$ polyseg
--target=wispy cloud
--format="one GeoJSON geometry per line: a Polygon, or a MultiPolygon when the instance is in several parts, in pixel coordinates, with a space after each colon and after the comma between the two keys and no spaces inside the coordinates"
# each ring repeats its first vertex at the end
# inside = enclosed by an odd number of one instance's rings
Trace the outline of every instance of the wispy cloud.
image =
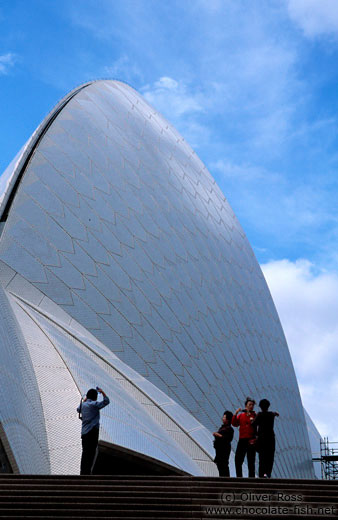
{"type": "Polygon", "coordinates": [[[307,260],[302,259],[292,262],[285,260],[270,262],[261,266],[276,305],[289,346],[300,386],[304,406],[307,410],[319,429],[322,435],[328,435],[332,440],[336,440],[337,430],[336,418],[332,413],[332,409],[336,401],[338,382],[337,368],[338,364],[338,324],[337,320],[338,310],[338,276],[336,272],[321,270],[307,260]]]}
{"type": "Polygon", "coordinates": [[[177,118],[189,115],[191,123],[211,129],[215,139],[219,139],[210,124],[211,117],[217,117],[235,137],[241,124],[245,122],[241,129],[241,143],[247,147],[263,149],[269,154],[278,151],[289,132],[295,108],[295,99],[303,99],[300,82],[296,74],[296,65],[299,57],[295,39],[289,34],[285,34],[281,21],[289,20],[285,8],[257,8],[257,4],[239,1],[229,2],[200,0],[195,3],[174,3],[171,9],[151,1],[142,4],[142,9],[136,2],[102,2],[102,9],[98,10],[93,2],[86,0],[80,9],[69,8],[71,22],[86,31],[94,38],[104,41],[107,49],[111,48],[115,60],[112,65],[106,64],[106,73],[113,76],[117,73],[121,80],[134,80],[134,86],[139,89],[147,80],[141,81],[139,71],[149,80],[143,91],[148,100],[167,116],[170,110],[176,123],[177,118]],[[201,113],[208,121],[207,126],[201,119],[201,113]],[[181,46],[182,38],[188,44],[181,46]],[[168,23],[173,29],[168,33],[168,23]],[[120,55],[116,60],[116,50],[120,55]]]}
{"type": "Polygon", "coordinates": [[[272,182],[282,182],[283,178],[282,176],[273,172],[267,170],[260,166],[256,166],[249,163],[237,164],[225,159],[219,159],[216,161],[209,164],[211,171],[220,173],[224,179],[232,179],[236,182],[243,183],[262,181],[271,183],[272,182]]]}
{"type": "Polygon", "coordinates": [[[287,256],[293,259],[299,257],[299,251],[303,251],[315,262],[322,266],[328,266],[332,269],[337,269],[338,257],[336,245],[338,237],[338,214],[336,202],[336,177],[333,170],[331,174],[324,165],[319,165],[319,170],[315,169],[313,174],[305,174],[307,166],[299,165],[299,173],[293,164],[289,176],[282,168],[265,167],[257,161],[238,162],[225,158],[207,162],[207,166],[223,190],[239,219],[261,261],[266,261],[287,256]]]}
{"type": "Polygon", "coordinates": [[[288,10],[290,17],[302,30],[305,36],[312,38],[324,35],[328,35],[336,37],[338,36],[338,3],[334,0],[288,0],[288,10]]]}
{"type": "Polygon", "coordinates": [[[296,71],[300,58],[297,38],[292,34],[285,32],[283,25],[287,14],[281,9],[273,8],[257,9],[257,4],[244,2],[213,2],[212,8],[204,0],[199,2],[201,13],[201,32],[204,36],[203,47],[199,48],[200,76],[207,78],[203,84],[207,94],[207,99],[213,101],[212,112],[220,115],[232,131],[232,137],[236,136],[241,125],[241,139],[242,147],[257,148],[267,154],[279,153],[292,127],[299,100],[304,100],[304,86],[296,71]],[[206,31],[205,26],[209,27],[208,35],[206,31]]]}
{"type": "Polygon", "coordinates": [[[125,53],[116,60],[110,65],[106,65],[104,68],[104,74],[111,78],[130,83],[136,83],[134,82],[144,81],[143,73],[133,60],[131,60],[125,53]]]}
{"type": "Polygon", "coordinates": [[[1,55],[0,56],[0,75],[7,75],[10,71],[17,61],[17,56],[13,53],[9,53],[1,55]]]}

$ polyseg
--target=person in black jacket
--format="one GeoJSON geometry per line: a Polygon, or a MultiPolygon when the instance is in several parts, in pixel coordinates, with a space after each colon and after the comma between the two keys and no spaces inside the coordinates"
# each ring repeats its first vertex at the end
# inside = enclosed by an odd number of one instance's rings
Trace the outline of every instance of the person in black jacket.
{"type": "Polygon", "coordinates": [[[267,399],[262,399],[259,403],[260,411],[253,422],[253,425],[257,433],[257,437],[256,448],[259,454],[259,478],[270,478],[271,476],[274,460],[275,446],[274,419],[279,416],[279,412],[274,412],[268,411],[270,403],[267,399]]]}
{"type": "Polygon", "coordinates": [[[229,460],[231,449],[231,442],[233,438],[234,431],[231,425],[231,421],[233,416],[232,412],[229,411],[225,411],[222,420],[222,424],[218,431],[213,433],[214,439],[214,446],[216,453],[214,461],[216,463],[219,473],[219,477],[230,477],[229,464],[229,460]]]}

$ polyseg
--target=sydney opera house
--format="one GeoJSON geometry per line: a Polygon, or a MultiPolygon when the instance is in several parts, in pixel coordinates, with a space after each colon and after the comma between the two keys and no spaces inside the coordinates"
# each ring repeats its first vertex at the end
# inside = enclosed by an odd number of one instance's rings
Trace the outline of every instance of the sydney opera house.
{"type": "Polygon", "coordinates": [[[102,472],[117,472],[123,469],[155,474],[217,475],[212,439],[224,410],[240,407],[248,394],[257,400],[267,396],[280,415],[276,425],[277,446],[274,477],[315,478],[308,429],[291,358],[269,290],[243,230],[210,173],[178,132],[131,87],[116,81],[97,81],[80,86],[63,99],[42,123],[0,178],[0,350],[1,354],[0,455],[2,471],[26,474],[79,474],[81,450],[80,423],[75,409],[89,387],[102,386],[112,402],[101,413],[100,450],[102,472]]]}

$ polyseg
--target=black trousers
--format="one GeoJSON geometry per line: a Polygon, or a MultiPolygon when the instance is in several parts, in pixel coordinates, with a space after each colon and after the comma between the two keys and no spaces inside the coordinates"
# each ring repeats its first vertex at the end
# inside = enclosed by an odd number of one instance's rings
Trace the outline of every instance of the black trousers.
{"type": "Polygon", "coordinates": [[[228,477],[230,476],[229,465],[229,459],[231,450],[231,446],[229,443],[229,445],[221,448],[217,448],[216,451],[216,456],[214,460],[217,466],[219,472],[219,476],[222,477],[228,477]]]}
{"type": "Polygon", "coordinates": [[[239,439],[236,450],[235,457],[236,477],[242,477],[242,465],[246,455],[247,457],[247,461],[248,467],[249,477],[255,477],[255,457],[256,451],[255,446],[249,443],[249,439],[239,439]]]}
{"type": "Polygon", "coordinates": [[[81,464],[80,475],[87,475],[91,474],[91,472],[95,457],[98,443],[99,429],[95,427],[86,434],[82,435],[82,451],[81,464]]]}
{"type": "Polygon", "coordinates": [[[259,477],[264,477],[266,474],[270,479],[271,475],[274,461],[275,445],[275,436],[268,438],[263,439],[258,438],[258,444],[257,448],[259,453],[259,477]]]}

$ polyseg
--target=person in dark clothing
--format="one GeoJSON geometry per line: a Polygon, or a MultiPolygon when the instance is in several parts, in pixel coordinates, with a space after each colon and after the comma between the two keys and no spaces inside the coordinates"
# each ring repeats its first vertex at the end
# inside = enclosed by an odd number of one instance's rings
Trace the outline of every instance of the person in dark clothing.
{"type": "Polygon", "coordinates": [[[257,414],[253,410],[255,402],[252,398],[247,397],[245,404],[245,409],[238,408],[235,412],[232,419],[232,425],[239,428],[239,439],[236,450],[235,457],[236,477],[242,477],[242,466],[246,455],[247,459],[249,477],[255,478],[255,456],[256,452],[255,445],[255,430],[252,424],[257,414]]]}
{"type": "Polygon", "coordinates": [[[230,477],[229,464],[229,460],[231,449],[231,442],[233,438],[234,432],[233,428],[231,426],[231,422],[233,415],[231,411],[225,411],[222,420],[222,424],[218,431],[213,433],[214,439],[214,446],[216,453],[214,461],[216,463],[219,473],[219,477],[230,477]]]}
{"type": "Polygon", "coordinates": [[[259,404],[261,411],[257,415],[253,423],[253,425],[257,432],[257,439],[256,448],[259,454],[259,478],[270,478],[271,476],[274,460],[275,446],[274,419],[279,416],[278,412],[274,412],[268,411],[270,403],[267,399],[262,399],[259,404]]]}
{"type": "Polygon", "coordinates": [[[109,399],[101,388],[88,390],[86,396],[80,404],[77,410],[82,421],[81,437],[82,441],[82,452],[80,474],[85,475],[91,474],[93,465],[95,461],[96,451],[98,444],[99,430],[100,410],[109,404],[109,399]],[[103,400],[101,401],[97,401],[98,392],[102,394],[103,400]]]}

